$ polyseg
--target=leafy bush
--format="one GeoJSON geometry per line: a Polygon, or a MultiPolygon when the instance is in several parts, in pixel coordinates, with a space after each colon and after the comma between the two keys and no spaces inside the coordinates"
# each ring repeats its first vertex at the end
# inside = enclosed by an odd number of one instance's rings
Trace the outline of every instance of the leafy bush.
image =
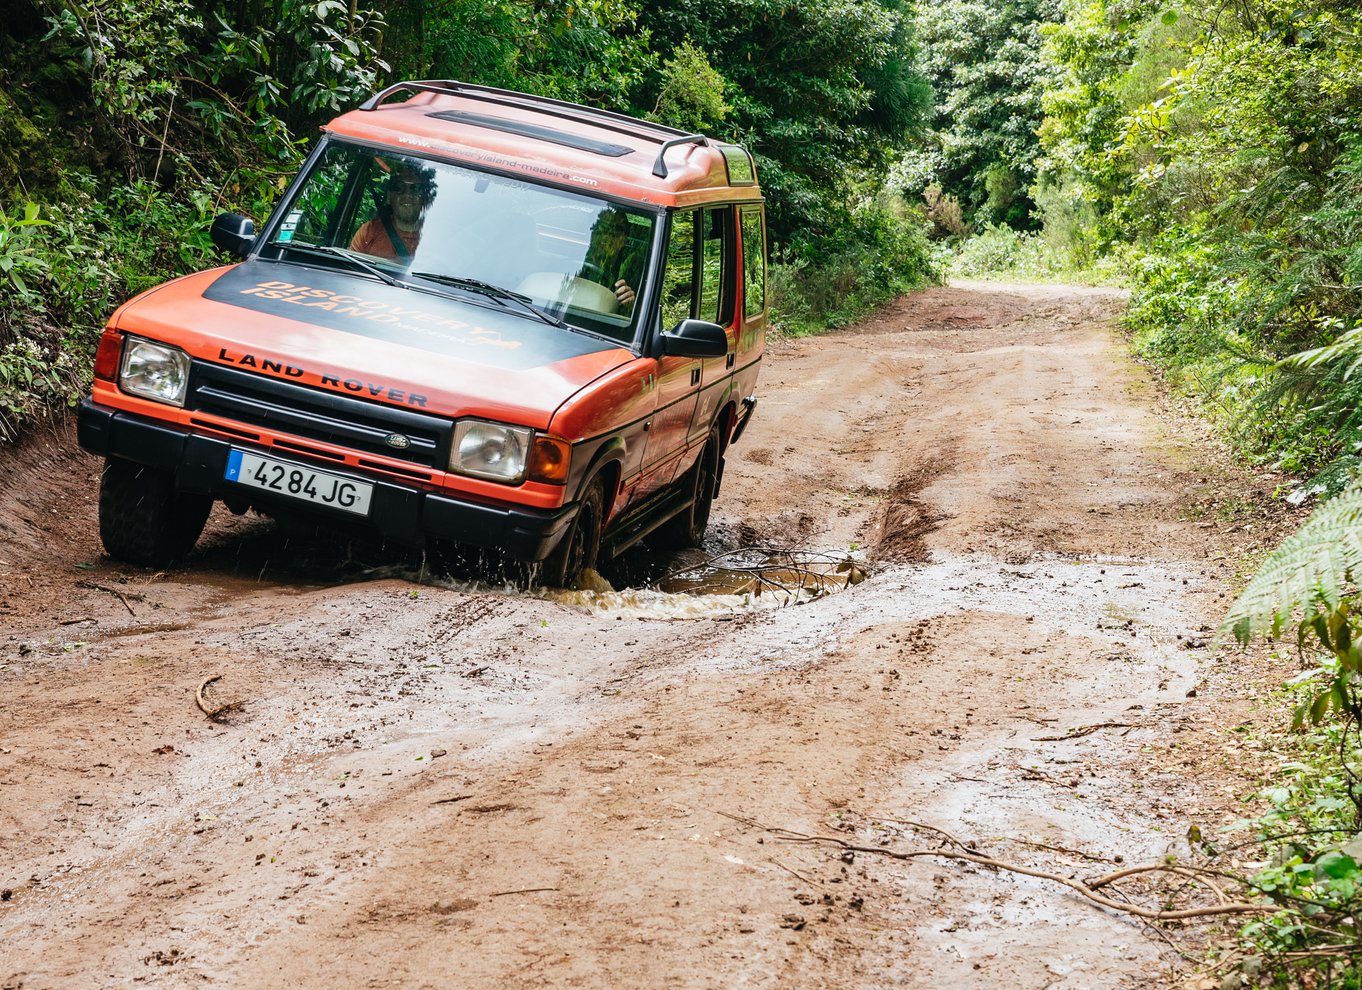
{"type": "Polygon", "coordinates": [[[96,198],[93,178],[71,174],[64,206],[44,209],[26,202],[21,216],[10,216],[0,207],[0,284],[6,289],[0,311],[0,440],[12,440],[22,422],[49,409],[73,406],[88,384],[88,368],[102,327],[115,306],[129,296],[185,272],[205,267],[213,255],[207,231],[215,200],[206,190],[198,190],[183,201],[171,196],[161,186],[142,180],[117,187],[96,198]]]}
{"type": "Polygon", "coordinates": [[[799,242],[775,254],[769,275],[774,325],[783,333],[805,334],[850,323],[873,308],[899,294],[938,278],[926,236],[926,222],[920,210],[898,197],[885,194],[877,201],[863,202],[847,215],[836,236],[825,240],[799,242]]]}
{"type": "Polygon", "coordinates": [[[950,274],[963,277],[986,278],[1005,278],[1032,281],[1064,280],[1103,284],[1120,284],[1124,279],[1120,258],[1113,255],[1099,261],[1086,270],[1079,269],[1065,252],[1057,249],[1043,233],[1021,231],[1005,226],[989,224],[976,234],[960,243],[949,265],[950,274]]]}

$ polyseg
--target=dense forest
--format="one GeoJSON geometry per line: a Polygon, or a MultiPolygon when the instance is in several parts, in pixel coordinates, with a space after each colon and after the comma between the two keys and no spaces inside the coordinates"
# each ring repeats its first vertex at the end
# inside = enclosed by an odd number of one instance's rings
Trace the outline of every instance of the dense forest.
{"type": "Polygon", "coordinates": [[[768,199],[777,325],[785,333],[841,325],[897,294],[950,273],[1117,282],[1133,290],[1126,321],[1133,349],[1199,406],[1239,454],[1295,478],[1282,492],[1296,501],[1339,495],[1263,569],[1230,618],[1241,639],[1281,632],[1301,604],[1300,639],[1325,661],[1292,688],[1316,754],[1267,798],[1273,810],[1252,825],[1265,834],[1315,829],[1321,840],[1280,845],[1254,883],[1286,904],[1312,903],[1316,924],[1254,922],[1241,938],[1283,962],[1274,979],[1310,985],[1356,942],[1362,871],[1336,838],[1362,826],[1357,735],[1362,706],[1353,574],[1362,564],[1362,498],[1353,487],[1362,456],[1362,4],[1351,0],[942,0],[733,0],[719,4],[618,0],[274,0],[15,0],[0,26],[0,442],[74,401],[84,384],[97,331],[118,301],[171,275],[214,263],[207,220],[229,208],[261,218],[323,121],[397,78],[448,78],[525,90],[641,115],[744,144],[754,152],[768,199]]]}

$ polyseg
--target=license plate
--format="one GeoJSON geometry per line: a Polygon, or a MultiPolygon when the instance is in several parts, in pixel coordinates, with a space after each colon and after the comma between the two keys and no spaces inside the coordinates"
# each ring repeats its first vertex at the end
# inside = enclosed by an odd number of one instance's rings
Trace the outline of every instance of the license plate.
{"type": "Polygon", "coordinates": [[[249,452],[233,449],[229,453],[225,475],[227,480],[266,491],[360,515],[368,515],[373,488],[371,484],[354,480],[249,452]]]}

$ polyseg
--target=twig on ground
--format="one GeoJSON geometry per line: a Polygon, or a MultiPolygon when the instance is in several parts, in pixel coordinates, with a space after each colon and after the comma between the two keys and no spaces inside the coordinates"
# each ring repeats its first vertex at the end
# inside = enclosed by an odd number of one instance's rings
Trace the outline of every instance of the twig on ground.
{"type": "Polygon", "coordinates": [[[1306,958],[1323,956],[1350,955],[1357,953],[1362,953],[1362,942],[1353,942],[1353,943],[1324,946],[1309,950],[1288,952],[1279,954],[1276,958],[1306,958]]]}
{"type": "Polygon", "coordinates": [[[1113,862],[1109,857],[1103,857],[1087,853],[1079,850],[1042,843],[1037,841],[1011,837],[1007,837],[1005,841],[1075,856],[1092,862],[1105,863],[1113,862]]]}
{"type": "Polygon", "coordinates": [[[1105,722],[1071,729],[1063,735],[1053,736],[1033,737],[1033,741],[1063,741],[1082,737],[1103,729],[1114,728],[1132,728],[1134,724],[1121,722],[1105,722]]]}
{"type": "Polygon", "coordinates": [[[535,888],[527,888],[495,892],[489,896],[496,897],[538,892],[556,891],[560,888],[554,887],[537,887],[535,888]]]}
{"type": "Polygon", "coordinates": [[[144,596],[135,593],[128,596],[118,590],[93,582],[82,580],[76,582],[76,586],[99,591],[112,595],[119,599],[131,616],[137,616],[129,602],[128,597],[141,601],[145,600],[144,596]]]}
{"type": "Polygon", "coordinates": [[[455,796],[438,799],[430,803],[434,806],[459,802],[472,798],[473,794],[461,794],[455,796]]]}
{"type": "Polygon", "coordinates": [[[959,839],[950,833],[936,826],[909,820],[902,820],[870,815],[866,816],[869,820],[897,824],[934,832],[942,836],[950,843],[960,848],[977,852],[977,846],[959,839]]]}
{"type": "Polygon", "coordinates": [[[811,880],[792,869],[773,859],[769,861],[774,865],[795,877],[808,885],[821,888],[822,884],[817,881],[811,880]]]}
{"type": "Polygon", "coordinates": [[[1021,768],[1021,779],[1048,783],[1054,785],[1072,789],[1076,787],[1076,783],[1071,782],[1058,779],[1040,771],[1028,768],[1021,768]]]}
{"type": "Polygon", "coordinates": [[[235,707],[234,703],[210,709],[203,693],[204,689],[211,683],[220,680],[221,675],[213,675],[204,679],[197,687],[195,696],[197,707],[211,720],[215,720],[218,716],[235,707]]]}
{"type": "Polygon", "coordinates": [[[1182,959],[1199,967],[1207,966],[1207,961],[1192,955],[1182,948],[1162,929],[1145,919],[1141,919],[1142,929],[1146,932],[1154,934],[1163,941],[1182,959]]]}

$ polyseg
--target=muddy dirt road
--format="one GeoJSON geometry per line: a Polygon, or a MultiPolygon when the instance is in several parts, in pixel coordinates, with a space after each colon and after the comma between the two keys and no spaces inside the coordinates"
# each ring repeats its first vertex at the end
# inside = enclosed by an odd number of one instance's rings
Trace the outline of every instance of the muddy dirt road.
{"type": "Polygon", "coordinates": [[[1176,850],[1189,820],[1215,825],[1227,781],[1214,776],[1223,725],[1241,716],[1208,643],[1239,550],[1263,534],[1250,482],[1229,475],[1214,452],[1153,414],[1157,394],[1109,326],[1122,301],[1106,290],[960,285],[913,295],[845,333],[772,346],[755,423],[731,454],[708,548],[795,547],[852,556],[871,570],[867,581],[803,605],[635,590],[540,597],[478,586],[420,583],[418,570],[329,542],[291,543],[269,521],[215,516],[198,557],[170,574],[123,571],[101,555],[94,526],[95,463],[62,430],[5,457],[0,529],[0,987],[450,987],[1111,987],[1164,985],[1177,962],[1168,944],[1128,917],[1101,910],[1046,882],[933,859],[901,862],[788,839],[784,830],[900,849],[935,847],[924,822],[1014,861],[1072,871],[1076,850],[1095,873],[1176,850]],[[213,723],[195,706],[198,687],[207,702],[232,706],[213,723]]]}

